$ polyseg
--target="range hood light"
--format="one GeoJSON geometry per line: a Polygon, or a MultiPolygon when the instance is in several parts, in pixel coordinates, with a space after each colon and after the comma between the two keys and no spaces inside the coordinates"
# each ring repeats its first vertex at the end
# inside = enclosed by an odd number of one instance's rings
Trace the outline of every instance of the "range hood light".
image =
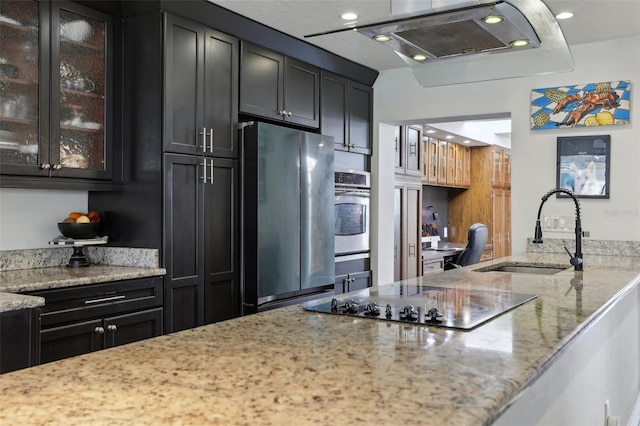
{"type": "Polygon", "coordinates": [[[380,42],[387,42],[391,40],[391,38],[389,35],[383,34],[377,34],[379,35],[374,36],[374,40],[380,42]]]}
{"type": "Polygon", "coordinates": [[[529,44],[529,40],[515,40],[510,43],[513,47],[523,47],[528,45],[529,44]]]}
{"type": "Polygon", "coordinates": [[[485,17],[484,16],[483,21],[484,23],[492,25],[492,24],[496,24],[500,23],[504,21],[504,17],[497,15],[490,15],[485,17]]]}
{"type": "Polygon", "coordinates": [[[412,59],[419,62],[423,62],[423,61],[427,60],[427,56],[426,56],[422,54],[416,54],[412,56],[412,59]]]}

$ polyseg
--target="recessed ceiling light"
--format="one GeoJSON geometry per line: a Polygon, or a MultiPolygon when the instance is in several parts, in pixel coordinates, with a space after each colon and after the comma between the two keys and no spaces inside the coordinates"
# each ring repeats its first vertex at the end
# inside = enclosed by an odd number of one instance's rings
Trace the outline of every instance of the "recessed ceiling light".
{"type": "Polygon", "coordinates": [[[412,56],[412,59],[416,61],[421,62],[425,61],[428,58],[425,55],[421,54],[416,54],[412,56]]]}
{"type": "Polygon", "coordinates": [[[504,17],[497,15],[491,15],[484,18],[483,17],[483,22],[485,22],[487,24],[496,24],[500,23],[504,21],[504,17]]]}
{"type": "Polygon", "coordinates": [[[470,144],[471,143],[470,140],[464,140],[463,143],[466,144],[470,144]]]}
{"type": "Polygon", "coordinates": [[[528,45],[529,44],[529,40],[514,40],[516,41],[512,41],[511,44],[514,47],[523,47],[528,45]]]}
{"type": "Polygon", "coordinates": [[[358,18],[358,14],[352,12],[348,12],[341,15],[341,19],[348,21],[350,21],[354,20],[358,18]]]}
{"type": "Polygon", "coordinates": [[[571,18],[574,16],[572,12],[562,12],[556,15],[556,19],[562,20],[571,18]]]}
{"type": "Polygon", "coordinates": [[[379,34],[374,37],[374,40],[380,42],[386,42],[391,40],[391,38],[389,35],[383,34],[379,34]]]}
{"type": "Polygon", "coordinates": [[[428,129],[426,132],[426,133],[431,134],[435,133],[437,132],[433,129],[428,129]]]}
{"type": "Polygon", "coordinates": [[[455,137],[452,135],[446,135],[446,139],[452,139],[455,137]]]}

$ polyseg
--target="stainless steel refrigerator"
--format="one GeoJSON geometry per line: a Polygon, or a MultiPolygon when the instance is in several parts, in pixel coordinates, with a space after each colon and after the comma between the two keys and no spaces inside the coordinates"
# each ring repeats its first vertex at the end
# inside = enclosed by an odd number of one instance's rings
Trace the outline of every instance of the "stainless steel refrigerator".
{"type": "Polygon", "coordinates": [[[250,122],[242,124],[243,166],[242,210],[243,226],[243,313],[252,313],[293,303],[309,300],[333,292],[335,279],[334,226],[334,165],[333,138],[299,130],[260,122],[250,122]]]}

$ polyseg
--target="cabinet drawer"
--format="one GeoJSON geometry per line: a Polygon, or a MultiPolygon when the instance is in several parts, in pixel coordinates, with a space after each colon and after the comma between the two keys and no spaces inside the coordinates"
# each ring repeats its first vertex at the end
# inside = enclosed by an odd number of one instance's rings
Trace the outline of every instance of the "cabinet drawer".
{"type": "Polygon", "coordinates": [[[479,262],[483,262],[488,261],[493,259],[493,249],[492,247],[490,248],[486,248],[481,255],[479,262]]]}
{"type": "Polygon", "coordinates": [[[430,273],[443,271],[444,269],[444,261],[442,260],[432,261],[434,260],[430,260],[426,261],[422,261],[422,274],[424,275],[430,273]]]}
{"type": "Polygon", "coordinates": [[[41,309],[41,328],[93,318],[145,309],[162,305],[163,277],[154,277],[149,279],[129,280],[82,286],[48,290],[30,293],[45,298],[45,304],[41,309]]]}

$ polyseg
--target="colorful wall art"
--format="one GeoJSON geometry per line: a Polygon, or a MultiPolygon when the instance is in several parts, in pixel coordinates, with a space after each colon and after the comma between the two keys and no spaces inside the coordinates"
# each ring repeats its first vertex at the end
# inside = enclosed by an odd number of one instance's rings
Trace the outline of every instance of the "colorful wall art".
{"type": "Polygon", "coordinates": [[[531,129],[536,130],[630,124],[630,81],[613,81],[569,86],[535,89],[531,91],[531,129]]]}

